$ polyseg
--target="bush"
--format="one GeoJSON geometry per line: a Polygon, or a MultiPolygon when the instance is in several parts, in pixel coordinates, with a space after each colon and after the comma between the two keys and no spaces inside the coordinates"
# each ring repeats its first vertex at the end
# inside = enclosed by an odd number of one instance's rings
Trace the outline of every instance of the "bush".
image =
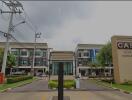
{"type": "Polygon", "coordinates": [[[13,83],[26,80],[31,79],[34,77],[32,76],[15,76],[17,77],[14,76],[12,77],[8,77],[7,79],[7,83],[13,83]]]}
{"type": "Polygon", "coordinates": [[[55,81],[52,80],[48,82],[48,86],[51,88],[58,88],[58,83],[59,82],[55,81]]]}
{"type": "Polygon", "coordinates": [[[103,82],[112,83],[110,82],[115,83],[114,79],[102,79],[103,82]]]}
{"type": "Polygon", "coordinates": [[[22,77],[24,75],[7,75],[6,78],[11,78],[18,77],[22,77]]]}
{"type": "MultiPolygon", "coordinates": [[[[64,88],[71,89],[69,88],[75,87],[75,81],[73,80],[65,80],[64,83],[64,88]]],[[[48,84],[50,88],[58,88],[58,81],[56,80],[51,80],[51,82],[50,80],[48,84]]]]}
{"type": "Polygon", "coordinates": [[[132,81],[127,81],[123,83],[121,84],[123,85],[132,85],[132,81]]]}

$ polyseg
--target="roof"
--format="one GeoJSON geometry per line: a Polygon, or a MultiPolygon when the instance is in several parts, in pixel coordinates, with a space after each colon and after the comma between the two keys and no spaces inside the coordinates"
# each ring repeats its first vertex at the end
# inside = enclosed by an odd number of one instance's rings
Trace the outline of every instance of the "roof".
{"type": "MultiPolygon", "coordinates": [[[[48,48],[48,44],[46,43],[40,43],[26,42],[10,42],[10,47],[13,48],[33,48],[36,43],[36,47],[41,48],[48,48]]],[[[0,42],[0,47],[5,47],[5,43],[7,42],[0,42]]]]}
{"type": "Polygon", "coordinates": [[[72,61],[74,58],[74,52],[72,51],[55,51],[51,52],[51,60],[62,61],[62,60],[65,61],[70,61],[68,60],[72,61]]]}
{"type": "Polygon", "coordinates": [[[89,49],[94,48],[98,49],[99,47],[99,49],[103,47],[105,45],[103,44],[78,44],[76,48],[76,50],[79,49],[89,49]]]}
{"type": "Polygon", "coordinates": [[[75,53],[72,51],[55,51],[55,50],[50,53],[75,53]]]}
{"type": "Polygon", "coordinates": [[[77,44],[77,46],[104,46],[104,44],[77,44]]]}

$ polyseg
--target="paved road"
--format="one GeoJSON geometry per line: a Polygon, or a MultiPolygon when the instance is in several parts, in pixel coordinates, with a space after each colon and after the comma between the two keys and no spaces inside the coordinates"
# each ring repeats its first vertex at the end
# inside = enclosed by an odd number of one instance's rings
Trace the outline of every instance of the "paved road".
{"type": "MultiPolygon", "coordinates": [[[[64,94],[65,96],[69,96],[70,98],[70,100],[132,100],[132,95],[123,93],[118,91],[112,91],[114,92],[110,91],[65,91],[64,94]]],[[[53,100],[51,99],[53,96],[57,96],[57,92],[53,92],[53,91],[51,92],[23,92],[15,93],[17,92],[13,93],[0,93],[0,100],[53,100]]]]}
{"type": "MultiPolygon", "coordinates": [[[[81,89],[87,88],[85,89],[88,91],[64,91],[64,96],[69,96],[70,98],[70,100],[132,100],[132,95],[130,94],[126,94],[122,92],[114,90],[112,90],[112,89],[97,85],[96,83],[92,82],[89,80],[82,80],[80,81],[81,85],[81,89]]],[[[9,91],[10,92],[0,93],[0,100],[53,100],[51,99],[53,96],[57,96],[57,91],[52,91],[44,92],[43,90],[47,89],[48,88],[47,83],[47,81],[43,80],[40,80],[36,81],[30,84],[20,87],[17,88],[9,91]]]]}
{"type": "Polygon", "coordinates": [[[29,84],[19,87],[9,90],[7,91],[10,92],[34,92],[37,91],[35,92],[40,91],[48,90],[48,81],[44,79],[40,79],[38,80],[33,82],[29,84]]]}
{"type": "Polygon", "coordinates": [[[82,90],[95,91],[113,91],[113,89],[103,86],[99,85],[94,82],[90,80],[80,80],[80,89],[82,90]]]}

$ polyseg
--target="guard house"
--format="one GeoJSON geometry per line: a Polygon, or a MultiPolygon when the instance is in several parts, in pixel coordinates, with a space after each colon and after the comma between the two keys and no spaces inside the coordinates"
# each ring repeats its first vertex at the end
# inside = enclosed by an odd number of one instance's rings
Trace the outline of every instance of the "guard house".
{"type": "Polygon", "coordinates": [[[74,73],[75,66],[74,65],[74,53],[71,51],[52,51],[50,54],[50,64],[51,62],[50,73],[53,75],[58,75],[59,63],[59,62],[63,62],[64,64],[64,75],[73,75],[74,73]]]}

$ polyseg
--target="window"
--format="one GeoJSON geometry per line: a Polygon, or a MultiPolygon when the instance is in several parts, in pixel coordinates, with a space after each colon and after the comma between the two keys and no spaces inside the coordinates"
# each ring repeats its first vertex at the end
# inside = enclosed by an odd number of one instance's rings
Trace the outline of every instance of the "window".
{"type": "Polygon", "coordinates": [[[33,56],[33,50],[30,50],[29,53],[30,56],[33,56]]]}
{"type": "Polygon", "coordinates": [[[23,50],[25,51],[21,51],[21,56],[27,56],[28,55],[27,51],[23,50]]]}
{"type": "Polygon", "coordinates": [[[46,52],[44,50],[43,55],[45,58],[46,56],[46,52]]]}
{"type": "Polygon", "coordinates": [[[35,66],[42,66],[42,59],[40,58],[36,58],[35,61],[35,66]]]}
{"type": "Polygon", "coordinates": [[[89,57],[90,56],[89,52],[85,52],[84,55],[85,57],[89,57]]]}
{"type": "Polygon", "coordinates": [[[35,56],[42,56],[42,54],[41,50],[36,50],[35,52],[35,56]]]}
{"type": "Polygon", "coordinates": [[[96,57],[98,55],[99,51],[99,49],[95,50],[96,57]]]}
{"type": "Polygon", "coordinates": [[[13,55],[18,56],[19,54],[19,52],[17,51],[11,51],[13,55]]]}
{"type": "Polygon", "coordinates": [[[78,53],[78,56],[81,57],[81,53],[78,53]]]}
{"type": "Polygon", "coordinates": [[[28,59],[26,58],[21,58],[20,61],[20,66],[24,66],[22,65],[28,66],[28,59]]]}
{"type": "Polygon", "coordinates": [[[44,62],[43,60],[43,65],[46,66],[47,65],[45,60],[44,62]]]}
{"type": "Polygon", "coordinates": [[[20,55],[19,54],[19,53],[18,49],[11,49],[11,53],[16,56],[20,55]]]}
{"type": "Polygon", "coordinates": [[[84,49],[78,49],[78,51],[84,51],[84,49]]]}

